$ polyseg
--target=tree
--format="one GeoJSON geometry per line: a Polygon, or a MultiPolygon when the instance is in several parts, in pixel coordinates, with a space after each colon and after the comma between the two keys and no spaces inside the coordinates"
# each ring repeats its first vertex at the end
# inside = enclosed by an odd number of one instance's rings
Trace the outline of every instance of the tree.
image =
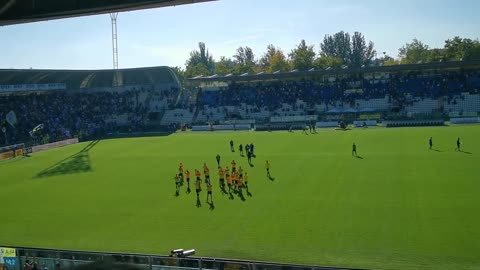
{"type": "Polygon", "coordinates": [[[240,47],[237,49],[237,53],[233,56],[235,64],[236,64],[235,68],[235,72],[240,73],[251,73],[255,72],[256,63],[255,62],[255,56],[252,49],[250,47],[246,46],[247,47],[240,47]]]}
{"type": "Polygon", "coordinates": [[[355,32],[352,37],[351,48],[350,65],[353,67],[361,67],[359,66],[370,64],[372,60],[376,55],[376,51],[374,49],[374,45],[372,41],[369,41],[368,46],[363,35],[359,32],[355,32]]]}
{"type": "Polygon", "coordinates": [[[172,67],[173,70],[177,76],[182,86],[183,84],[184,86],[185,76],[185,72],[181,67],[175,66],[177,67],[172,67]]]}
{"type": "Polygon", "coordinates": [[[190,53],[190,57],[186,62],[186,74],[189,76],[208,75],[212,75],[214,71],[215,65],[215,61],[214,63],[213,57],[206,48],[205,43],[199,41],[199,50],[194,50],[190,53]],[[204,73],[198,73],[196,72],[206,72],[204,73]]]}
{"type": "Polygon", "coordinates": [[[292,50],[289,56],[291,60],[293,68],[302,71],[307,70],[313,67],[316,53],[315,55],[314,47],[313,45],[309,46],[307,46],[305,40],[302,40],[297,46],[296,48],[292,50]]]}
{"type": "Polygon", "coordinates": [[[350,34],[340,31],[332,36],[330,35],[325,35],[323,42],[320,45],[321,53],[320,51],[321,56],[333,57],[341,59],[343,63],[350,64],[351,48],[350,34]]]}
{"type": "Polygon", "coordinates": [[[208,68],[205,64],[201,63],[199,63],[197,64],[192,66],[192,65],[187,66],[185,73],[185,76],[189,78],[190,78],[201,75],[206,76],[206,75],[210,75],[212,74],[208,69],[208,68]]]}
{"type": "Polygon", "coordinates": [[[479,42],[467,38],[463,38],[463,39],[458,36],[455,36],[454,38],[446,40],[445,43],[444,47],[445,51],[445,57],[449,60],[461,60],[466,58],[466,57],[470,52],[479,42]]]}
{"type": "Polygon", "coordinates": [[[480,43],[477,41],[476,40],[476,44],[470,49],[466,52],[464,60],[480,60],[480,43]]]}
{"type": "Polygon", "coordinates": [[[215,63],[215,74],[222,75],[226,75],[234,72],[235,64],[234,62],[231,58],[227,58],[223,56],[222,56],[219,61],[215,63]]]}
{"type": "Polygon", "coordinates": [[[366,65],[371,63],[376,54],[374,47],[374,44],[371,40],[367,43],[364,36],[359,32],[355,32],[352,36],[348,33],[341,31],[332,35],[325,35],[323,41],[320,45],[320,55],[326,57],[332,57],[341,59],[342,63],[355,67],[359,67],[363,65],[366,65]]]}
{"type": "Polygon", "coordinates": [[[278,71],[284,72],[290,70],[290,65],[287,58],[284,53],[280,48],[277,48],[271,44],[267,46],[267,51],[262,57],[259,61],[259,65],[262,71],[269,73],[272,73],[278,71]]]}
{"type": "Polygon", "coordinates": [[[435,49],[429,49],[426,62],[437,62],[446,60],[445,51],[444,49],[433,48],[435,49]]]}
{"type": "Polygon", "coordinates": [[[343,63],[341,58],[334,57],[330,56],[321,56],[317,58],[314,63],[315,68],[320,69],[324,69],[329,67],[333,68],[337,68],[342,66],[343,63]]]}
{"type": "Polygon", "coordinates": [[[420,62],[427,62],[429,55],[429,46],[423,43],[417,39],[416,38],[410,43],[408,43],[399,49],[399,55],[398,55],[401,60],[402,65],[403,64],[411,64],[420,62]]]}

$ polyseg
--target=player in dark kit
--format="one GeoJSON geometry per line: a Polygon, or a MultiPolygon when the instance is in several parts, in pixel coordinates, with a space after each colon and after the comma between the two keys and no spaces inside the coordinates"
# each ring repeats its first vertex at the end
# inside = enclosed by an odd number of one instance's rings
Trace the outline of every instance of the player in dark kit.
{"type": "Polygon", "coordinates": [[[433,145],[433,141],[431,136],[429,139],[429,149],[432,149],[433,145]]]}
{"type": "Polygon", "coordinates": [[[220,167],[220,160],[221,158],[219,154],[216,155],[217,166],[220,167]]]}
{"type": "Polygon", "coordinates": [[[254,145],[252,142],[250,145],[250,150],[252,158],[253,157],[255,157],[254,149],[254,145]]]}
{"type": "Polygon", "coordinates": [[[230,148],[231,152],[234,152],[234,143],[232,139],[230,142],[230,148]]]}
{"type": "Polygon", "coordinates": [[[461,151],[460,146],[461,148],[461,142],[459,137],[458,137],[456,142],[457,148],[456,146],[455,151],[461,151]]]}
{"type": "Polygon", "coordinates": [[[241,156],[243,156],[243,146],[241,143],[239,146],[239,151],[241,156]]]}
{"type": "Polygon", "coordinates": [[[249,164],[251,164],[251,152],[249,151],[247,151],[247,159],[249,164]]]}
{"type": "Polygon", "coordinates": [[[353,143],[352,148],[352,156],[357,156],[357,148],[355,143],[353,143]]]}
{"type": "Polygon", "coordinates": [[[266,160],[265,167],[267,174],[267,175],[270,179],[271,176],[270,173],[270,169],[271,165],[268,160],[266,160]]]}

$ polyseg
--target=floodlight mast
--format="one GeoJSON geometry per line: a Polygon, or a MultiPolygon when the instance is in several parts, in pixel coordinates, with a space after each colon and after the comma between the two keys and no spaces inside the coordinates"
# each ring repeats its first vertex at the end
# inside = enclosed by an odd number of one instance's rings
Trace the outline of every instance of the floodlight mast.
{"type": "Polygon", "coordinates": [[[112,43],[113,63],[113,69],[116,70],[118,69],[118,51],[117,32],[117,21],[118,13],[110,13],[111,22],[112,30],[112,43]]]}

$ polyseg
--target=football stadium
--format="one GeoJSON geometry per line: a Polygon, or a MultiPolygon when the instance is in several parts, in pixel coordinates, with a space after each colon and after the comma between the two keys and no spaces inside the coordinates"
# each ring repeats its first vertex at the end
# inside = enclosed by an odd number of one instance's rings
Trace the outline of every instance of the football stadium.
{"type": "MultiPolygon", "coordinates": [[[[185,70],[164,66],[129,68],[116,68],[110,69],[0,69],[0,199],[2,214],[0,221],[0,264],[3,270],[57,270],[84,267],[94,262],[106,262],[143,269],[295,270],[314,269],[476,269],[480,267],[480,219],[476,214],[480,205],[478,168],[480,163],[480,48],[479,41],[455,37],[446,44],[434,58],[415,58],[407,52],[402,60],[375,57],[366,45],[361,60],[328,56],[329,38],[365,39],[357,32],[351,36],[342,32],[325,38],[317,60],[308,62],[300,56],[308,49],[303,40],[284,61],[286,65],[274,65],[269,61],[283,53],[272,45],[263,58],[253,61],[248,47],[240,49],[230,64],[213,62],[203,42],[191,53],[185,70]]],[[[27,9],[14,1],[6,1],[12,8],[10,13],[0,9],[1,25],[7,25],[56,18],[194,3],[204,1],[149,1],[113,6],[107,0],[93,7],[64,4],[55,9],[27,9]]]]}

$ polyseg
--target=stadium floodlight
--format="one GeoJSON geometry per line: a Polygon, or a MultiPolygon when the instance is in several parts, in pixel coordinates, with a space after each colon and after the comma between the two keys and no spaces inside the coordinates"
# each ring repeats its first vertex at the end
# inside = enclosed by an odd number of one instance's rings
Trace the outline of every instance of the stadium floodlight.
{"type": "Polygon", "coordinates": [[[184,250],[182,249],[173,249],[172,251],[171,249],[171,253],[170,256],[174,257],[178,257],[182,254],[184,250]]]}
{"type": "Polygon", "coordinates": [[[186,257],[190,256],[195,255],[195,249],[192,249],[188,250],[182,252],[182,257],[186,257]]]}

